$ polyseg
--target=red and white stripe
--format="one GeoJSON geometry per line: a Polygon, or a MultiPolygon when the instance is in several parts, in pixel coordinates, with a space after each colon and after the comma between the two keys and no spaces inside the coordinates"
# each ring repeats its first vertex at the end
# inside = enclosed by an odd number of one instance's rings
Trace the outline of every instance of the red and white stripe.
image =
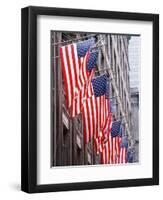
{"type": "Polygon", "coordinates": [[[120,149],[121,141],[121,137],[117,136],[115,137],[113,137],[111,138],[112,142],[112,164],[115,164],[120,163],[120,149]]]}
{"type": "Polygon", "coordinates": [[[105,96],[101,96],[99,97],[95,97],[94,105],[95,105],[96,121],[94,133],[95,148],[97,155],[100,152],[102,152],[102,133],[101,128],[104,118],[104,113],[105,113],[104,109],[105,105],[104,104],[104,100],[105,96]]]}
{"type": "Polygon", "coordinates": [[[102,159],[102,163],[105,164],[111,164],[112,162],[112,140],[110,132],[107,139],[107,140],[103,145],[103,150],[101,155],[102,159]]]}
{"type": "Polygon", "coordinates": [[[121,137],[113,137],[112,139],[111,134],[110,134],[107,141],[103,146],[103,148],[101,154],[101,163],[104,164],[119,164],[119,163],[123,164],[127,163],[127,149],[125,147],[123,148],[120,147],[121,141],[121,137]]]}
{"type": "Polygon", "coordinates": [[[109,111],[108,99],[105,98],[105,96],[100,96],[102,97],[96,97],[96,115],[97,119],[96,130],[94,137],[95,137],[96,145],[97,152],[95,153],[99,153],[99,148],[100,150],[100,152],[102,152],[101,148],[105,142],[105,141],[109,135],[110,129],[111,131],[112,121],[112,116],[110,112],[109,111]],[[100,146],[98,147],[97,148],[97,143],[100,146]],[[100,141],[101,143],[98,142],[100,141]]]}
{"type": "Polygon", "coordinates": [[[103,151],[102,142],[102,137],[100,136],[96,138],[94,138],[94,151],[95,151],[97,155],[101,153],[103,151]]]}
{"type": "Polygon", "coordinates": [[[60,48],[60,54],[62,70],[64,85],[66,96],[66,104],[70,111],[70,115],[73,117],[80,113],[81,111],[82,98],[84,97],[85,93],[85,86],[89,80],[89,77],[92,76],[92,73],[88,73],[86,69],[86,66],[89,55],[89,50],[86,54],[85,57],[83,57],[79,59],[77,53],[77,48],[76,44],[70,44],[60,48]]]}
{"type": "Polygon", "coordinates": [[[94,94],[92,97],[88,98],[86,98],[83,104],[82,114],[83,118],[84,132],[85,143],[88,143],[92,138],[94,134],[96,129],[96,125],[98,121],[97,122],[97,117],[96,106],[95,108],[96,102],[95,104],[96,100],[94,94]]]}
{"type": "Polygon", "coordinates": [[[102,130],[103,136],[103,140],[105,144],[106,139],[107,140],[111,130],[112,124],[112,113],[108,112],[108,115],[106,120],[105,121],[105,122],[104,126],[102,130]]]}
{"type": "Polygon", "coordinates": [[[123,164],[127,163],[127,157],[126,159],[127,154],[127,150],[124,146],[123,148],[120,148],[120,162],[119,163],[123,164]]]}
{"type": "Polygon", "coordinates": [[[120,163],[120,153],[121,143],[121,139],[122,141],[121,137],[117,136],[116,139],[116,163],[120,163]]]}
{"type": "Polygon", "coordinates": [[[108,164],[109,162],[109,157],[108,153],[109,155],[108,142],[106,142],[103,146],[101,154],[101,163],[104,164],[108,164]]]}
{"type": "Polygon", "coordinates": [[[102,98],[104,97],[95,97],[94,95],[91,97],[86,98],[84,103],[83,104],[83,114],[84,128],[85,142],[88,143],[92,138],[94,136],[96,143],[99,144],[100,137],[102,137],[102,135],[100,132],[101,129],[100,129],[103,118],[102,119],[103,115],[100,113],[103,112],[103,107],[102,98]]]}

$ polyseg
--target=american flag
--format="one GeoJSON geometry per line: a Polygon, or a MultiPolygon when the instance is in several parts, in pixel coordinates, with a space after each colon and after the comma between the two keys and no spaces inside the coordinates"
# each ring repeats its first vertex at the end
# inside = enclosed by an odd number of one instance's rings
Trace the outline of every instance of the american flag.
{"type": "Polygon", "coordinates": [[[73,117],[81,112],[81,107],[80,109],[81,102],[78,100],[81,100],[84,93],[84,89],[83,88],[89,79],[90,75],[91,75],[91,71],[87,71],[87,63],[89,58],[90,52],[90,47],[95,43],[95,39],[91,37],[91,39],[76,43],[65,45],[67,46],[62,46],[60,49],[60,54],[63,78],[64,82],[64,87],[66,95],[66,104],[68,109],[69,107],[71,116],[73,117]]]}
{"type": "Polygon", "coordinates": [[[103,143],[103,147],[101,156],[102,158],[102,163],[105,164],[115,164],[120,163],[120,149],[121,141],[121,137],[117,136],[118,137],[112,137],[111,134],[109,134],[107,139],[105,143],[103,143]]]}
{"type": "Polygon", "coordinates": [[[110,112],[109,111],[108,116],[106,120],[103,128],[102,131],[103,135],[102,133],[103,137],[103,143],[105,143],[108,139],[111,133],[112,124],[113,120],[112,117],[112,113],[110,112]]]}
{"type": "Polygon", "coordinates": [[[105,164],[110,162],[110,155],[111,151],[110,150],[111,144],[110,140],[112,123],[113,120],[112,117],[110,101],[110,82],[108,77],[107,81],[106,88],[105,98],[106,97],[108,105],[108,114],[107,118],[105,122],[105,124],[102,131],[103,135],[103,141],[102,139],[103,146],[102,159],[102,163],[106,163],[105,164]]]}
{"type": "Polygon", "coordinates": [[[86,98],[86,99],[83,105],[83,113],[84,129],[85,141],[87,144],[94,135],[95,142],[97,142],[98,143],[102,134],[100,134],[103,127],[107,118],[108,112],[108,101],[105,97],[106,88],[106,84],[107,78],[105,74],[103,74],[92,79],[91,84],[93,91],[93,96],[89,98],[86,98]]]}
{"type": "Polygon", "coordinates": [[[127,154],[128,144],[128,140],[126,136],[124,136],[123,138],[122,136],[122,141],[120,147],[120,163],[124,163],[122,164],[127,163],[127,154]]]}
{"type": "Polygon", "coordinates": [[[105,121],[105,123],[102,130],[103,136],[103,141],[105,144],[105,142],[108,138],[109,137],[112,125],[112,120],[113,122],[112,115],[110,107],[110,83],[108,78],[107,80],[106,87],[106,91],[105,95],[106,101],[108,104],[108,115],[105,121]]]}
{"type": "Polygon", "coordinates": [[[120,162],[120,150],[122,138],[120,137],[121,121],[114,121],[112,125],[111,132],[111,148],[112,146],[111,151],[111,160],[112,164],[115,164],[120,162]]]}
{"type": "MultiPolygon", "coordinates": [[[[99,114],[101,109],[102,112],[101,113],[100,119],[102,122],[100,126],[96,129],[98,130],[101,129],[100,133],[99,135],[99,131],[97,132],[96,133],[95,138],[95,142],[96,152],[97,154],[102,152],[102,162],[108,162],[109,154],[110,154],[109,150],[109,146],[107,145],[111,145],[107,142],[109,141],[110,133],[112,125],[112,114],[110,111],[110,99],[109,97],[110,93],[110,89],[109,85],[108,76],[107,78],[105,74],[104,76],[105,78],[106,88],[104,85],[103,90],[104,91],[101,91],[100,95],[103,95],[105,90],[105,96],[101,96],[100,98],[100,102],[102,100],[104,103],[101,102],[99,106],[100,110],[99,109],[99,114]],[[101,105],[102,109],[100,107],[101,105]],[[102,106],[103,105],[105,106],[102,106]]],[[[99,94],[99,92],[97,92],[97,97],[99,94]]],[[[97,83],[96,87],[99,87],[97,83]]]]}

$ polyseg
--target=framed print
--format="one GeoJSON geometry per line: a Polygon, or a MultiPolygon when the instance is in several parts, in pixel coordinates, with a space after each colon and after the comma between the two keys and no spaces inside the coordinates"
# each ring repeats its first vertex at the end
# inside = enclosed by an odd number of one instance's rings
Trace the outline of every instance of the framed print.
{"type": "Polygon", "coordinates": [[[138,186],[159,185],[159,16],[155,14],[133,13],[105,11],[39,7],[30,6],[22,9],[22,43],[21,58],[22,76],[21,89],[22,97],[21,116],[22,120],[21,125],[21,186],[22,190],[29,193],[59,191],[138,186]]]}

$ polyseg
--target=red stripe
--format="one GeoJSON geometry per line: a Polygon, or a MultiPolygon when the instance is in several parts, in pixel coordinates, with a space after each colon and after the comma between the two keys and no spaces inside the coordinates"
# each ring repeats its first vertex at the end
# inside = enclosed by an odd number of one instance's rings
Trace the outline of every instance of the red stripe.
{"type": "Polygon", "coordinates": [[[120,156],[121,144],[121,137],[119,137],[119,164],[120,162],[120,156]]]}
{"type": "Polygon", "coordinates": [[[108,149],[108,163],[111,164],[110,161],[111,154],[110,147],[110,138],[108,138],[108,143],[107,141],[108,149]]]}
{"type": "MultiPolygon", "coordinates": [[[[77,68],[75,60],[75,54],[74,49],[74,45],[71,45],[72,59],[73,64],[74,68],[75,79],[75,83],[78,89],[79,89],[78,81],[77,81],[79,74],[77,74],[77,68]]],[[[77,62],[78,62],[78,61],[77,60],[77,62]]],[[[78,68],[78,70],[79,70],[79,69],[78,68]]]]}
{"type": "Polygon", "coordinates": [[[89,113],[89,125],[90,127],[89,136],[90,141],[93,135],[93,122],[92,113],[92,109],[91,102],[92,98],[89,98],[88,101],[88,107],[89,111],[88,109],[89,113]]]}
{"type": "Polygon", "coordinates": [[[106,164],[108,164],[108,141],[105,145],[105,156],[106,164]]]}
{"type": "Polygon", "coordinates": [[[110,157],[110,164],[112,164],[112,145],[111,134],[109,134],[109,143],[110,157]]]}
{"type": "Polygon", "coordinates": [[[117,137],[117,163],[119,163],[120,150],[119,141],[119,137],[117,137]]]}
{"type": "Polygon", "coordinates": [[[94,101],[93,103],[93,97],[91,97],[90,100],[91,109],[92,115],[92,132],[91,139],[94,134],[95,128],[94,125],[95,127],[94,120],[95,115],[94,112],[93,105],[94,101]]]}
{"type": "Polygon", "coordinates": [[[97,121],[96,126],[96,139],[98,136],[98,121],[99,123],[98,114],[98,105],[97,98],[95,98],[95,102],[96,110],[96,117],[97,121]]]}
{"type": "Polygon", "coordinates": [[[106,119],[106,113],[107,115],[106,110],[106,106],[105,95],[104,97],[104,113],[103,126],[105,125],[106,119]]]}
{"type": "Polygon", "coordinates": [[[86,121],[87,119],[88,128],[89,132],[87,133],[88,135],[89,140],[90,138],[90,129],[91,131],[90,126],[90,115],[88,107],[88,98],[86,101],[86,106],[87,114],[86,119],[87,117],[86,121]]]}
{"type": "Polygon", "coordinates": [[[108,147],[108,162],[110,165],[110,146],[109,141],[110,141],[109,139],[107,143],[108,147]]]}
{"type": "MultiPolygon", "coordinates": [[[[69,55],[68,50],[68,46],[65,46],[65,50],[66,58],[67,62],[68,72],[67,76],[69,76],[70,84],[71,92],[70,90],[68,95],[71,95],[73,99],[74,95],[73,90],[74,92],[73,88],[74,90],[72,83],[72,77],[70,67],[69,55]]],[[[72,98],[70,103],[69,101],[69,105],[72,105],[72,98]]]]}
{"type": "Polygon", "coordinates": [[[104,108],[103,105],[104,107],[103,100],[103,96],[100,96],[100,111],[101,109],[100,116],[100,127],[102,130],[103,117],[104,110],[102,109],[104,108]]]}
{"type": "Polygon", "coordinates": [[[111,141],[112,141],[112,163],[114,163],[114,152],[113,145],[114,147],[113,142],[113,137],[111,141]]]}
{"type": "Polygon", "coordinates": [[[87,57],[87,53],[83,60],[81,67],[83,79],[84,79],[84,83],[83,83],[84,85],[87,81],[87,77],[88,79],[86,69],[87,57]]]}

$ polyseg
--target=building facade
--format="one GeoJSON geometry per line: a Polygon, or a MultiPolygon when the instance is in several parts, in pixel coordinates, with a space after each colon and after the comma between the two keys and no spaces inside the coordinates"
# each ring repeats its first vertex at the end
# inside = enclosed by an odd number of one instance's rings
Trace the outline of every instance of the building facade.
{"type": "Polygon", "coordinates": [[[139,92],[137,87],[129,89],[131,90],[131,106],[132,110],[131,115],[131,133],[133,140],[133,147],[134,153],[133,151],[134,159],[133,157],[134,161],[135,162],[139,162],[139,92]]]}
{"type": "MultiPolygon", "coordinates": [[[[65,95],[63,87],[63,82],[60,61],[59,48],[63,45],[83,40],[89,38],[90,34],[78,33],[70,33],[56,32],[52,31],[51,34],[51,166],[85,165],[100,164],[101,162],[101,156],[94,153],[93,141],[91,141],[86,145],[84,144],[83,129],[83,124],[81,114],[80,114],[74,118],[70,117],[65,105],[65,95]]],[[[112,100],[114,112],[114,120],[122,120],[126,128],[126,134],[130,136],[131,134],[131,105],[130,84],[130,80],[129,74],[130,70],[128,54],[128,46],[130,37],[123,35],[99,34],[94,34],[95,39],[98,44],[95,50],[98,51],[98,57],[96,65],[96,75],[107,73],[109,77],[110,81],[110,99],[112,100]]]]}
{"type": "Polygon", "coordinates": [[[136,86],[139,90],[139,74],[140,66],[139,68],[140,64],[140,36],[136,36],[132,37],[131,35],[131,38],[129,42],[129,61],[131,70],[130,71],[130,87],[132,88],[136,88],[136,86]]]}

